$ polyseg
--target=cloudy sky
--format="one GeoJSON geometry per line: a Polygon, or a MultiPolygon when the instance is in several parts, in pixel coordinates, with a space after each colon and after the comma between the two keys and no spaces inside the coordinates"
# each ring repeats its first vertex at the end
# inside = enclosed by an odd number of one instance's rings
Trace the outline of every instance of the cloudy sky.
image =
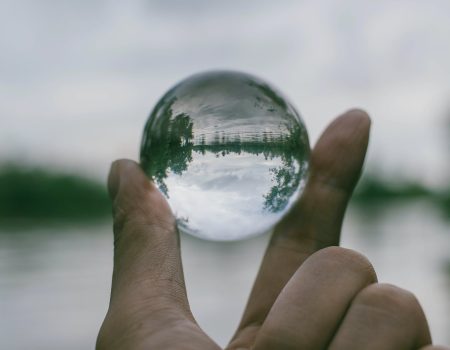
{"type": "MultiPolygon", "coordinates": [[[[216,155],[207,151],[205,155],[193,154],[193,161],[189,165],[189,170],[181,176],[171,173],[165,181],[169,190],[169,203],[176,216],[182,220],[192,234],[204,238],[215,240],[233,240],[246,238],[256,234],[264,233],[284,215],[297,196],[298,192],[294,193],[290,199],[289,204],[284,210],[274,210],[265,207],[266,196],[270,195],[272,187],[278,185],[273,179],[273,168],[284,168],[280,156],[267,160],[263,154],[254,155],[243,152],[239,154],[230,154],[217,161],[216,155]],[[201,210],[192,203],[203,204],[201,210]],[[187,223],[183,218],[188,219],[187,223]]],[[[298,167],[296,168],[298,177],[300,172],[298,167]]]]}
{"type": "Polygon", "coordinates": [[[260,76],[271,82],[287,95],[302,114],[314,143],[321,131],[334,116],[353,106],[359,106],[369,111],[374,121],[369,156],[370,166],[390,173],[417,178],[432,184],[443,183],[449,168],[444,119],[450,110],[450,6],[449,0],[311,1],[163,1],[34,1],[0,0],[0,161],[21,159],[27,163],[48,165],[105,178],[111,160],[120,157],[137,158],[142,130],[148,114],[159,97],[177,81],[195,72],[218,68],[236,69],[260,76]]]}

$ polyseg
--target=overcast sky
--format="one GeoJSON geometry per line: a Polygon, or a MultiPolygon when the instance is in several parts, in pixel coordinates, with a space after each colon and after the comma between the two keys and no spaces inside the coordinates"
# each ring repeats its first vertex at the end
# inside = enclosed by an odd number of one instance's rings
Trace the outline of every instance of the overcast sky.
{"type": "Polygon", "coordinates": [[[178,80],[198,71],[217,68],[237,69],[261,76],[282,90],[302,113],[313,144],[321,131],[334,116],[353,106],[360,106],[369,111],[374,121],[369,156],[369,163],[391,173],[420,178],[429,183],[442,183],[449,168],[444,119],[450,108],[450,4],[449,0],[359,1],[199,1],[34,1],[0,0],[0,160],[20,159],[33,164],[46,164],[105,178],[111,160],[121,157],[137,159],[142,130],[148,114],[159,97],[178,80]]]}

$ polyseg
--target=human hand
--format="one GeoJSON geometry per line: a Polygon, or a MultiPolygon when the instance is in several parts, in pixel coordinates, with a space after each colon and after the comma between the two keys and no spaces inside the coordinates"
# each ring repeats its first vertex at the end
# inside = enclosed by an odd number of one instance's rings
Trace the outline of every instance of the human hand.
{"type": "MultiPolygon", "coordinates": [[[[352,110],[337,118],[326,130],[312,152],[309,179],[301,197],[288,214],[275,228],[241,322],[227,349],[418,349],[431,343],[427,322],[420,305],[412,294],[397,287],[377,283],[375,272],[368,260],[357,252],[337,247],[345,209],[361,172],[367,146],[370,124],[368,116],[362,111],[352,110]]],[[[109,193],[113,201],[114,225],[114,265],[110,305],[97,340],[97,349],[220,349],[201,329],[191,314],[187,298],[181,262],[179,240],[174,217],[165,199],[134,161],[121,160],[113,163],[108,182],[109,193]]],[[[443,349],[429,345],[426,349],[443,349]]]]}

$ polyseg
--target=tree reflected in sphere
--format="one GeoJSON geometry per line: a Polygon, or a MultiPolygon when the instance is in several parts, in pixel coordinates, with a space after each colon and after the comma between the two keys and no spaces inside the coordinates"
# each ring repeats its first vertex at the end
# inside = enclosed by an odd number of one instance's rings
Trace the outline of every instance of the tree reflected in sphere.
{"type": "Polygon", "coordinates": [[[300,116],[290,103],[277,91],[263,80],[247,74],[227,71],[213,71],[194,75],[182,81],[166,93],[155,106],[145,126],[140,153],[141,166],[166,197],[176,217],[180,231],[209,240],[237,240],[266,232],[285,214],[303,188],[306,176],[310,151],[307,131],[300,116]]]}

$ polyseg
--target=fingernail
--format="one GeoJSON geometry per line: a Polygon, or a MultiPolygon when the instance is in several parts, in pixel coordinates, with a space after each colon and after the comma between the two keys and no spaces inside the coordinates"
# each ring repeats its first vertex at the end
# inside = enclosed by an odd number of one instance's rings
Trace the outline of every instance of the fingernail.
{"type": "Polygon", "coordinates": [[[111,165],[109,174],[108,179],[108,190],[111,200],[114,200],[118,192],[120,184],[120,177],[119,166],[118,161],[114,161],[111,165]]]}

